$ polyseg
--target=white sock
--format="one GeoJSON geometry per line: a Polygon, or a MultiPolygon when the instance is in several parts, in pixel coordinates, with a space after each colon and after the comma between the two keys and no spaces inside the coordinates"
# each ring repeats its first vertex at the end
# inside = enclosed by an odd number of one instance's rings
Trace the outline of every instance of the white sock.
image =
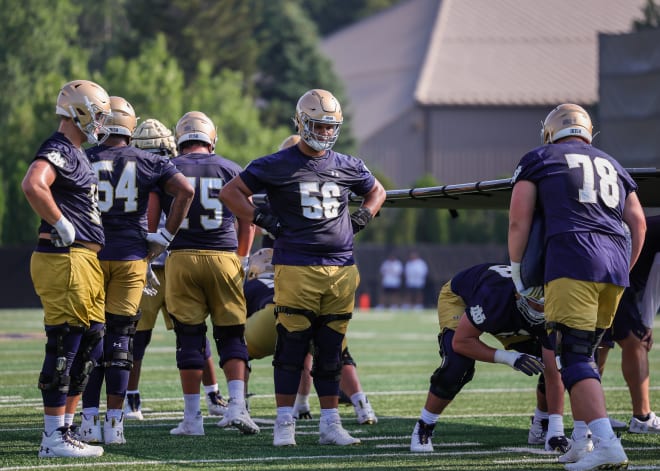
{"type": "Polygon", "coordinates": [[[245,403],[245,382],[242,380],[232,380],[227,382],[228,388],[228,393],[233,402],[241,403],[245,403]]]}
{"type": "Polygon", "coordinates": [[[90,407],[88,408],[84,408],[83,407],[82,412],[86,418],[90,418],[94,416],[98,416],[99,414],[99,408],[97,407],[90,407]]]}
{"type": "Polygon", "coordinates": [[[585,439],[591,433],[585,421],[574,421],[574,426],[571,438],[575,441],[585,439]]]}
{"type": "Polygon", "coordinates": [[[198,413],[201,413],[200,408],[200,398],[199,394],[184,394],[184,419],[192,419],[196,417],[198,413]]]}
{"type": "Polygon", "coordinates": [[[44,415],[44,430],[47,436],[50,436],[56,429],[65,425],[64,420],[64,415],[58,416],[44,415]]]}
{"type": "Polygon", "coordinates": [[[358,407],[360,405],[360,401],[362,401],[362,405],[367,403],[367,399],[365,394],[363,393],[365,392],[357,392],[350,397],[352,403],[354,407],[358,407]]]}
{"type": "Polygon", "coordinates": [[[64,425],[68,425],[69,426],[73,424],[74,416],[75,418],[75,413],[65,413],[64,418],[64,425]]]}
{"type": "Polygon", "coordinates": [[[564,436],[564,431],[563,416],[560,414],[550,414],[548,417],[549,421],[548,424],[547,439],[558,436],[564,436]]]}
{"type": "Polygon", "coordinates": [[[436,414],[432,413],[423,407],[420,414],[420,419],[425,423],[430,425],[434,424],[438,421],[440,414],[436,414]]]}
{"type": "Polygon", "coordinates": [[[294,405],[298,406],[305,405],[309,406],[309,395],[297,394],[296,396],[295,403],[294,405]]]}
{"type": "Polygon", "coordinates": [[[117,420],[121,419],[123,413],[121,409],[108,409],[106,415],[106,420],[117,419],[117,420]]]}
{"type": "Polygon", "coordinates": [[[285,406],[281,406],[283,407],[277,407],[276,414],[277,412],[277,418],[279,419],[283,419],[287,421],[291,421],[293,418],[293,407],[285,406]]]}
{"type": "Polygon", "coordinates": [[[610,440],[616,436],[612,428],[608,417],[596,419],[589,423],[588,426],[591,431],[593,436],[605,440],[610,440]]]}
{"type": "Polygon", "coordinates": [[[338,419],[340,418],[338,410],[338,408],[324,409],[322,407],[321,412],[321,419],[329,420],[332,419],[338,419]]]}
{"type": "Polygon", "coordinates": [[[204,385],[203,387],[206,395],[210,394],[208,393],[214,392],[218,393],[219,392],[219,388],[217,383],[210,385],[204,385]]]}
{"type": "Polygon", "coordinates": [[[543,419],[548,419],[549,417],[548,412],[544,412],[536,408],[534,414],[534,420],[535,422],[539,422],[543,419]]]}
{"type": "Polygon", "coordinates": [[[132,394],[139,394],[139,390],[137,389],[135,390],[127,390],[126,393],[127,395],[132,394]]]}

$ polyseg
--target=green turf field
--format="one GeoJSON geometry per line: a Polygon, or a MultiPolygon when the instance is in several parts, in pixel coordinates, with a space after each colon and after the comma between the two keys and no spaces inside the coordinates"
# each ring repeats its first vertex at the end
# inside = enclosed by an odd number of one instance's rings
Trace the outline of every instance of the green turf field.
{"type": "MultiPolygon", "coordinates": [[[[435,452],[431,454],[413,454],[409,452],[410,434],[425,399],[429,377],[439,362],[437,342],[437,318],[434,311],[398,312],[371,311],[356,313],[348,333],[350,349],[357,363],[361,381],[380,421],[374,426],[360,426],[356,423],[352,407],[340,406],[344,427],[362,440],[362,445],[351,447],[318,446],[318,402],[312,397],[313,421],[299,421],[297,428],[297,447],[280,449],[272,447],[272,426],[275,410],[270,359],[254,361],[250,386],[252,415],[261,427],[260,435],[242,436],[238,431],[217,428],[215,418],[205,417],[205,437],[170,436],[169,432],[182,418],[183,403],[175,360],[174,337],[160,321],[144,360],[141,387],[145,421],[127,421],[125,428],[126,446],[106,446],[103,457],[90,459],[37,459],[43,423],[41,397],[36,385],[44,350],[41,310],[0,310],[0,468],[6,470],[114,468],[124,470],[219,469],[228,470],[329,470],[363,469],[376,470],[543,470],[564,469],[542,447],[526,445],[529,418],[534,409],[536,380],[502,365],[478,364],[474,380],[463,390],[441,418],[434,438],[435,452]]],[[[620,372],[620,350],[616,349],[610,355],[604,382],[610,415],[621,420],[628,420],[631,413],[629,396],[620,372]]],[[[634,470],[660,470],[660,436],[624,434],[622,439],[634,470]]],[[[660,347],[651,351],[651,402],[660,412],[660,347]]],[[[567,399],[565,422],[567,433],[572,425],[567,399]]],[[[655,338],[660,340],[660,324],[656,323],[655,338]]],[[[220,380],[221,391],[226,394],[226,385],[220,380]]]]}

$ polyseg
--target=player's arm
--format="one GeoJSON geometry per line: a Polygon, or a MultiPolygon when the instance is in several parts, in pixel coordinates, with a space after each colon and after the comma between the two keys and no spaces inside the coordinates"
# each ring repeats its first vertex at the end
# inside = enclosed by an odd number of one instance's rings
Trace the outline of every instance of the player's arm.
{"type": "Polygon", "coordinates": [[[50,188],[57,176],[56,172],[50,163],[45,160],[37,159],[30,166],[22,182],[22,189],[29,203],[37,215],[38,215],[49,224],[53,225],[62,218],[62,213],[58,207],[52,195],[50,188]]]}
{"type": "Polygon", "coordinates": [[[537,192],[536,186],[533,182],[526,180],[521,180],[516,183],[513,188],[510,202],[509,215],[508,240],[508,250],[511,263],[512,277],[518,293],[524,290],[520,277],[520,263],[522,260],[528,240],[531,227],[536,200],[537,192]]]}
{"type": "Polygon", "coordinates": [[[630,270],[634,266],[641,252],[644,243],[646,232],[646,221],[644,213],[636,192],[630,192],[626,198],[622,216],[624,221],[629,227],[631,234],[632,249],[631,251],[630,270]]]}
{"type": "Polygon", "coordinates": [[[478,361],[493,363],[494,359],[495,349],[490,347],[481,341],[480,337],[483,332],[476,328],[469,320],[464,313],[460,319],[453,338],[452,345],[455,352],[478,361]]]}
{"type": "Polygon", "coordinates": [[[157,231],[161,216],[162,208],[159,195],[155,192],[150,192],[149,197],[147,211],[147,224],[149,232],[155,232],[157,231]]]}
{"type": "Polygon", "coordinates": [[[165,227],[170,234],[175,234],[179,228],[184,219],[187,215],[193,199],[195,191],[186,177],[181,173],[177,173],[167,180],[164,187],[165,192],[173,198],[166,222],[165,227]]]}
{"type": "Polygon", "coordinates": [[[376,179],[373,186],[363,197],[363,202],[359,208],[350,215],[353,231],[353,235],[364,229],[367,225],[380,209],[386,198],[386,193],[381,183],[376,179]]]}
{"type": "Polygon", "coordinates": [[[242,258],[242,261],[248,262],[245,257],[249,256],[255,234],[255,227],[250,220],[242,219],[237,218],[237,222],[236,226],[237,230],[237,238],[238,242],[237,255],[242,258]]]}
{"type": "Polygon", "coordinates": [[[237,175],[224,185],[220,193],[219,197],[221,201],[235,216],[239,220],[253,222],[255,207],[251,200],[252,192],[243,181],[240,176],[237,175]]]}

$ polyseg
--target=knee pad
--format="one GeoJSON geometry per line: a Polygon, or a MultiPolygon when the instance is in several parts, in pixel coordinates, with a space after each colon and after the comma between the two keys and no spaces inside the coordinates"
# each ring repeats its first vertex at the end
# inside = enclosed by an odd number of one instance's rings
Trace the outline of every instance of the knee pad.
{"type": "Polygon", "coordinates": [[[221,368],[228,361],[232,359],[238,359],[247,363],[248,357],[247,347],[244,336],[245,328],[244,324],[229,326],[214,326],[213,329],[214,338],[220,359],[219,362],[221,368]]]}
{"type": "Polygon", "coordinates": [[[312,375],[315,378],[330,380],[339,382],[342,364],[342,354],[341,345],[344,339],[344,335],[330,328],[325,324],[316,330],[313,337],[314,347],[312,375]]]}
{"type": "Polygon", "coordinates": [[[597,365],[594,359],[594,352],[602,336],[603,330],[599,328],[597,332],[585,331],[571,328],[562,324],[557,323],[550,326],[552,330],[552,334],[555,338],[555,353],[558,360],[558,365],[564,385],[569,392],[574,385],[583,380],[591,378],[601,381],[597,365]]]}
{"type": "Polygon", "coordinates": [[[274,381],[276,394],[296,394],[299,385],[305,358],[309,350],[309,347],[312,336],[312,328],[310,327],[302,331],[292,332],[288,331],[283,325],[276,324],[277,340],[272,363],[274,367],[274,381]]]}
{"type": "Polygon", "coordinates": [[[192,369],[199,370],[203,370],[205,363],[205,353],[208,340],[206,337],[207,328],[206,323],[191,325],[183,324],[172,317],[176,339],[176,343],[177,349],[176,354],[177,368],[181,370],[192,369]]]}
{"type": "Polygon", "coordinates": [[[45,347],[45,356],[43,365],[39,376],[38,387],[42,392],[44,405],[48,407],[58,407],[64,405],[70,384],[70,370],[82,339],[84,328],[72,327],[65,324],[54,326],[46,326],[47,341],[45,347]]]}
{"type": "Polygon", "coordinates": [[[342,351],[341,355],[341,359],[342,365],[351,365],[355,367],[357,367],[357,365],[350,353],[347,347],[342,351]]]}
{"type": "Polygon", "coordinates": [[[104,323],[92,322],[89,328],[84,331],[77,354],[74,360],[71,371],[71,378],[69,392],[69,396],[74,396],[82,393],[87,385],[90,375],[96,365],[96,360],[102,356],[104,331],[104,323]]]}
{"type": "Polygon", "coordinates": [[[133,363],[133,341],[139,316],[126,316],[106,313],[106,332],[104,340],[104,367],[109,369],[116,368],[131,371],[133,363]]]}
{"type": "Polygon", "coordinates": [[[149,345],[152,338],[152,330],[144,330],[142,331],[136,331],[133,342],[133,356],[134,360],[142,360],[145,354],[147,346],[149,345]]]}
{"type": "Polygon", "coordinates": [[[473,378],[475,370],[475,360],[455,353],[451,347],[454,334],[453,330],[445,329],[442,333],[438,335],[439,351],[442,360],[440,366],[435,370],[430,379],[430,386],[429,391],[436,396],[442,399],[449,400],[453,400],[463,387],[470,382],[473,378]]]}

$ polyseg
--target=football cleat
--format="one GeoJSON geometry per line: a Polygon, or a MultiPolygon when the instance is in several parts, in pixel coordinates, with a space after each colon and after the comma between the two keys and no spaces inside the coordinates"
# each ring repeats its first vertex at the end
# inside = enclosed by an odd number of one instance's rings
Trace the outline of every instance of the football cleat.
{"type": "Polygon", "coordinates": [[[615,437],[609,440],[594,439],[593,451],[585,454],[582,458],[575,462],[566,464],[565,469],[569,471],[588,471],[602,469],[627,469],[628,465],[628,458],[622,446],[619,438],[615,437]]]}
{"type": "Polygon", "coordinates": [[[378,420],[368,400],[366,397],[364,402],[360,400],[357,406],[354,406],[354,408],[357,418],[358,423],[362,425],[370,425],[377,424],[378,420]]]}
{"type": "Polygon", "coordinates": [[[630,433],[645,434],[653,434],[660,433],[660,419],[652,412],[650,412],[649,417],[646,421],[642,421],[634,417],[631,418],[630,425],[628,430],[630,433]]]}
{"type": "Polygon", "coordinates": [[[274,426],[273,441],[273,445],[277,447],[292,446],[296,446],[295,435],[295,421],[292,416],[285,416],[276,420],[274,426]]]}
{"type": "Polygon", "coordinates": [[[352,445],[356,445],[361,443],[360,439],[352,437],[342,426],[340,418],[338,416],[333,418],[321,418],[319,429],[320,433],[319,444],[324,445],[330,444],[343,446],[352,445]]]}
{"type": "Polygon", "coordinates": [[[569,440],[568,448],[566,453],[558,457],[558,463],[573,463],[578,461],[593,450],[593,443],[590,436],[580,440],[569,440]]]}
{"type": "Polygon", "coordinates": [[[124,418],[128,419],[137,420],[143,420],[144,418],[141,409],[141,402],[139,393],[126,394],[126,398],[124,408],[124,418]]]}
{"type": "Polygon", "coordinates": [[[47,436],[45,432],[42,433],[42,440],[38,454],[38,458],[73,457],[97,457],[103,455],[104,451],[102,447],[89,445],[80,441],[74,437],[66,425],[57,429],[47,436]]]}
{"type": "Polygon", "coordinates": [[[624,430],[628,428],[628,423],[615,419],[611,417],[608,417],[611,426],[613,430],[620,430],[624,429],[624,430]]]}
{"type": "Polygon", "coordinates": [[[118,445],[127,443],[124,436],[124,426],[123,428],[124,419],[123,412],[122,415],[119,419],[115,418],[110,418],[106,415],[104,424],[104,428],[103,435],[104,433],[105,444],[116,444],[118,445]]]}
{"type": "Polygon", "coordinates": [[[179,423],[176,427],[170,430],[170,435],[183,435],[198,436],[205,435],[203,423],[203,417],[199,411],[195,418],[191,420],[187,420],[185,419],[179,423]]]}
{"type": "Polygon", "coordinates": [[[567,438],[563,435],[559,436],[554,436],[547,440],[545,444],[545,451],[551,451],[558,452],[563,454],[568,451],[569,443],[567,438]]]}
{"type": "Polygon", "coordinates": [[[431,439],[433,435],[435,424],[427,424],[420,419],[415,425],[411,439],[410,452],[433,452],[434,450],[431,439]]]}
{"type": "Polygon", "coordinates": [[[102,443],[103,441],[100,419],[98,415],[87,416],[81,412],[81,424],[77,431],[81,441],[88,443],[102,443]]]}
{"type": "Polygon", "coordinates": [[[532,417],[532,422],[528,434],[528,444],[533,445],[545,445],[546,440],[546,436],[548,428],[548,419],[539,419],[532,417]]]}
{"type": "Polygon", "coordinates": [[[227,411],[228,402],[224,399],[220,393],[216,391],[217,392],[211,392],[206,395],[206,400],[209,416],[215,416],[222,417],[227,411]]]}
{"type": "Polygon", "coordinates": [[[230,398],[227,410],[222,419],[218,422],[217,426],[224,428],[231,426],[233,426],[240,430],[244,434],[257,434],[261,431],[251,418],[247,409],[245,403],[241,403],[233,402],[230,398]]]}

